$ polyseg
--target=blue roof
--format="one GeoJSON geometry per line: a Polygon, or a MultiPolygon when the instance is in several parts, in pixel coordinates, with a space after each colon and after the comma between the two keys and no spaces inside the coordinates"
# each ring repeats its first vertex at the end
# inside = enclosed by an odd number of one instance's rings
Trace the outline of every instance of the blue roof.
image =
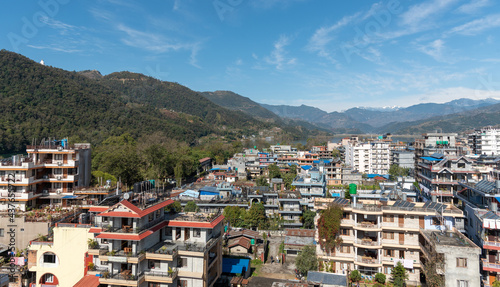
{"type": "Polygon", "coordinates": [[[222,271],[223,273],[242,274],[246,273],[247,269],[248,271],[250,267],[250,259],[234,258],[229,258],[223,257],[222,264],[222,271]]]}
{"type": "Polygon", "coordinates": [[[212,171],[217,171],[221,170],[226,171],[226,169],[222,168],[213,168],[209,170],[212,171]]]}
{"type": "Polygon", "coordinates": [[[373,178],[377,176],[381,176],[378,174],[367,174],[367,178],[373,178]]]}
{"type": "Polygon", "coordinates": [[[308,170],[312,168],[312,166],[307,165],[300,167],[305,170],[308,170]]]}
{"type": "Polygon", "coordinates": [[[432,161],[440,161],[443,159],[431,157],[422,157],[420,158],[425,160],[432,161]]]}
{"type": "Polygon", "coordinates": [[[318,163],[323,162],[327,164],[331,162],[331,160],[327,159],[321,159],[319,160],[314,160],[313,163],[318,163]]]}
{"type": "Polygon", "coordinates": [[[186,190],[186,191],[180,194],[180,196],[187,196],[197,198],[199,194],[197,191],[191,190],[186,190]]]}
{"type": "Polygon", "coordinates": [[[204,186],[204,187],[199,189],[200,192],[214,192],[219,193],[219,191],[216,187],[210,186],[204,186]]]}
{"type": "Polygon", "coordinates": [[[77,198],[77,196],[71,195],[65,195],[67,196],[63,196],[62,199],[73,199],[77,198]]]}
{"type": "Polygon", "coordinates": [[[213,192],[215,191],[205,191],[201,190],[200,193],[200,195],[219,195],[219,192],[217,191],[213,192]]]}

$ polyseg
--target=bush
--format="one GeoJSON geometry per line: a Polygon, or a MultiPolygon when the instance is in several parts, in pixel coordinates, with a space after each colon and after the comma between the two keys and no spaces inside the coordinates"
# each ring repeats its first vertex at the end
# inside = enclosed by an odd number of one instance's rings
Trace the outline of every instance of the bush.
{"type": "Polygon", "coordinates": [[[381,283],[380,283],[376,283],[372,286],[375,287],[383,287],[386,285],[381,283]]]}
{"type": "Polygon", "coordinates": [[[382,284],[385,284],[386,280],[386,275],[382,273],[377,273],[375,276],[375,282],[382,284]]]}

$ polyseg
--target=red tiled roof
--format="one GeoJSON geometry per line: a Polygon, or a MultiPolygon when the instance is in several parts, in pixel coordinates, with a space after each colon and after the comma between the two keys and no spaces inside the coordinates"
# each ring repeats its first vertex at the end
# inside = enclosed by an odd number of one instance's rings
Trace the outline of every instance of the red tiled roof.
{"type": "Polygon", "coordinates": [[[89,233],[100,233],[102,232],[102,228],[96,227],[91,227],[89,231],[89,233]]]}
{"type": "Polygon", "coordinates": [[[255,239],[261,238],[259,232],[247,229],[243,229],[245,230],[235,231],[230,231],[228,235],[229,238],[232,238],[242,236],[255,239]]]}
{"type": "Polygon", "coordinates": [[[95,237],[97,238],[112,239],[122,240],[126,240],[139,241],[145,238],[159,230],[164,227],[168,225],[168,221],[164,221],[150,229],[139,234],[116,233],[102,233],[95,237]]]}
{"type": "Polygon", "coordinates": [[[202,163],[206,161],[211,160],[211,158],[210,157],[207,157],[200,159],[199,162],[202,163]]]}
{"type": "Polygon", "coordinates": [[[285,230],[286,236],[291,236],[308,237],[314,237],[315,235],[315,229],[287,229],[285,230]]]}
{"type": "Polygon", "coordinates": [[[249,238],[243,237],[238,237],[240,238],[230,240],[228,243],[228,248],[230,248],[238,245],[244,247],[245,249],[249,249],[251,246],[251,241],[249,238]]]}
{"type": "Polygon", "coordinates": [[[145,216],[155,211],[160,209],[173,203],[174,201],[170,199],[162,202],[143,210],[142,210],[128,201],[127,200],[123,200],[118,203],[112,207],[108,208],[98,215],[98,216],[121,217],[136,218],[140,218],[145,216]],[[129,209],[132,212],[118,211],[114,211],[104,212],[114,208],[118,205],[122,205],[129,209]]]}
{"type": "Polygon", "coordinates": [[[110,207],[98,206],[92,206],[91,208],[90,206],[89,212],[101,212],[105,211],[110,207]]]}
{"type": "Polygon", "coordinates": [[[98,287],[99,285],[99,278],[94,275],[85,275],[82,279],[77,282],[73,287],[98,287]]]}

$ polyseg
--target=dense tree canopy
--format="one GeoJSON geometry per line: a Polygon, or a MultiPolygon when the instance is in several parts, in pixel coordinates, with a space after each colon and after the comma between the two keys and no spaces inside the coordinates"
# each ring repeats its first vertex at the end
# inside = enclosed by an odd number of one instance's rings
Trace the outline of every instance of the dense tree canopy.
{"type": "Polygon", "coordinates": [[[322,211],[321,212],[317,225],[319,237],[319,243],[322,249],[330,253],[334,248],[338,246],[342,243],[342,239],[339,235],[340,231],[340,225],[343,215],[343,208],[339,205],[335,204],[331,204],[328,208],[322,211]]]}
{"type": "Polygon", "coordinates": [[[310,271],[316,271],[318,268],[318,262],[316,254],[316,250],[314,245],[307,245],[300,251],[296,259],[295,264],[297,268],[297,269],[303,276],[307,276],[309,270],[310,271]]]}

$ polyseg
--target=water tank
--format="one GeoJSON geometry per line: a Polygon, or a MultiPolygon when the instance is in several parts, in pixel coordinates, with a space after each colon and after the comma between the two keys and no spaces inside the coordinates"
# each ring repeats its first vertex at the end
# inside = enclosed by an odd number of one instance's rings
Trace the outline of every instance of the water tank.
{"type": "Polygon", "coordinates": [[[352,183],[350,184],[349,185],[349,194],[356,194],[357,192],[357,185],[352,183]]]}

